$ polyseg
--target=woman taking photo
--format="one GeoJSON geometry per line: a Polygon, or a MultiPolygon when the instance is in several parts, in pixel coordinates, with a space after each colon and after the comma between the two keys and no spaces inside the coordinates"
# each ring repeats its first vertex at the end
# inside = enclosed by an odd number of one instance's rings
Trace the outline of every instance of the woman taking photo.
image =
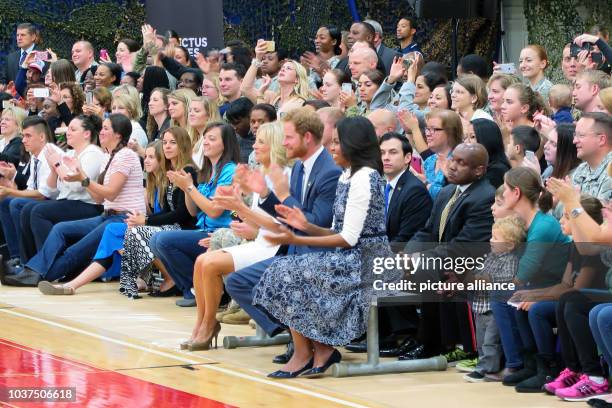
{"type": "Polygon", "coordinates": [[[171,92],[167,89],[163,88],[155,88],[152,92],[148,104],[148,110],[146,126],[147,135],[149,136],[150,140],[156,140],[160,138],[164,131],[170,127],[171,121],[168,111],[168,96],[171,92]]]}
{"type": "Polygon", "coordinates": [[[218,106],[207,97],[200,96],[193,99],[189,102],[188,117],[188,123],[191,130],[191,142],[193,152],[192,159],[198,169],[202,169],[204,160],[203,147],[203,133],[208,123],[221,121],[218,106]]]}
{"type": "Polygon", "coordinates": [[[117,47],[115,57],[116,55],[116,63],[121,66],[123,72],[129,72],[133,71],[136,54],[140,48],[140,45],[135,41],[131,39],[123,39],[118,43],[117,47]]]}
{"type": "MultiPolygon", "coordinates": [[[[335,162],[346,170],[339,179],[334,207],[333,229],[321,228],[308,222],[301,210],[280,205],[276,209],[289,226],[305,232],[307,236],[299,236],[284,227],[280,233],[265,236],[274,245],[303,245],[338,248],[334,251],[310,253],[276,258],[262,276],[254,291],[253,303],[260,306],[290,329],[295,347],[294,355],[281,369],[268,375],[273,378],[319,377],[333,364],[341,361],[341,355],[333,346],[346,344],[364,333],[367,325],[367,317],[372,291],[372,263],[375,257],[392,255],[384,229],[384,208],[382,166],[378,141],[372,124],[364,117],[353,117],[340,120],[332,138],[331,149],[335,162]],[[286,279],[277,279],[281,270],[286,279]]],[[[384,280],[394,280],[398,274],[394,271],[388,271],[384,280]]]]}
{"type": "Polygon", "coordinates": [[[165,266],[184,298],[177,303],[180,306],[195,306],[195,301],[191,289],[193,285],[193,268],[197,256],[206,251],[210,241],[209,235],[217,229],[228,227],[231,221],[230,212],[225,210],[214,203],[212,199],[215,194],[217,187],[231,184],[239,157],[239,151],[237,137],[231,125],[221,122],[212,122],[205,128],[203,137],[204,163],[203,168],[199,173],[198,180],[199,184],[196,188],[190,175],[184,171],[169,171],[168,176],[172,184],[179,187],[185,194],[187,207],[191,215],[197,217],[196,230],[166,231],[156,233],[151,239],[149,244],[153,253],[165,266]]]}
{"type": "Polygon", "coordinates": [[[462,142],[463,136],[463,129],[460,117],[454,112],[450,110],[432,110],[426,116],[426,122],[425,135],[428,147],[434,154],[430,155],[423,163],[426,181],[426,185],[431,196],[435,199],[441,188],[447,184],[444,172],[446,171],[447,160],[455,147],[462,142]]]}
{"type": "Polygon", "coordinates": [[[92,104],[83,104],[83,114],[90,115],[94,114],[100,117],[102,120],[106,118],[110,115],[112,108],[112,95],[107,88],[97,88],[92,91],[92,104]]]}
{"type": "Polygon", "coordinates": [[[50,282],[66,276],[71,276],[86,267],[93,258],[105,228],[108,223],[123,221],[130,211],[145,212],[142,168],[138,156],[127,145],[132,130],[130,120],[122,114],[112,114],[104,121],[100,135],[100,145],[110,155],[98,180],[91,180],[82,169],[77,168],[75,173],[64,177],[67,182],[80,182],[95,201],[104,205],[104,211],[102,215],[84,220],[63,222],[54,226],[40,251],[29,261],[21,274],[15,276],[17,282],[25,280],[29,282],[44,279],[50,282]]]}
{"type": "MultiPolygon", "coordinates": [[[[259,194],[253,193],[251,207],[246,206],[237,188],[221,188],[213,200],[226,210],[236,211],[243,222],[234,222],[230,225],[236,234],[245,239],[254,241],[247,244],[225,248],[200,255],[196,262],[193,277],[198,310],[196,322],[190,340],[181,344],[181,348],[187,348],[191,351],[210,348],[212,340],[220,330],[220,326],[215,317],[223,291],[223,276],[274,256],[280,247],[268,244],[264,239],[265,229],[259,229],[257,221],[263,220],[270,224],[276,222],[259,208],[259,194]]],[[[272,183],[268,175],[271,165],[276,165],[287,175],[290,171],[287,165],[286,153],[282,143],[284,137],[281,125],[277,122],[264,124],[259,127],[254,147],[255,158],[261,165],[261,171],[264,175],[269,188],[272,189],[272,183]]],[[[237,173],[244,173],[244,167],[237,173]]]]}

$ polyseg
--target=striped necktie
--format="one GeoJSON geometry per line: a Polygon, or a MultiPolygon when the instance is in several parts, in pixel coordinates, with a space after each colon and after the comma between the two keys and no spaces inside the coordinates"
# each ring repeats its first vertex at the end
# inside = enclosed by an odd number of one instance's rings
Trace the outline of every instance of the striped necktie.
{"type": "Polygon", "coordinates": [[[456,189],[450,200],[447,203],[442,212],[440,220],[439,233],[439,242],[441,242],[445,227],[448,220],[448,216],[453,206],[459,197],[460,195],[460,190],[458,185],[456,189]]]}
{"type": "Polygon", "coordinates": [[[38,160],[35,156],[33,159],[34,165],[34,190],[38,190],[38,172],[39,158],[38,160]]]}

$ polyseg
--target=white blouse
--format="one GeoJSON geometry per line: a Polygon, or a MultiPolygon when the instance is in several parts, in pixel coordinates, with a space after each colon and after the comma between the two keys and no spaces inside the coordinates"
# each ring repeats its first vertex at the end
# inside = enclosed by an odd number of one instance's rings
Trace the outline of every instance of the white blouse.
{"type": "MultiPolygon", "coordinates": [[[[350,169],[345,170],[339,179],[338,183],[350,183],[349,191],[346,204],[344,218],[343,228],[340,234],[347,243],[352,246],[356,245],[362,232],[370,204],[371,198],[370,173],[377,171],[368,167],[363,167],[350,177],[350,169]]],[[[335,218],[333,224],[335,227],[335,218]]]]}

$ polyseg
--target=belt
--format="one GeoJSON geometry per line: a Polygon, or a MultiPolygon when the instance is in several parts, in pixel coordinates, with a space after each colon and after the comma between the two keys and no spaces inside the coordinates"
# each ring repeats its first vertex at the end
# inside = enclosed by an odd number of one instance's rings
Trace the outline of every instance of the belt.
{"type": "Polygon", "coordinates": [[[109,216],[126,215],[130,212],[126,211],[120,211],[112,209],[107,209],[103,211],[103,216],[109,216]]]}

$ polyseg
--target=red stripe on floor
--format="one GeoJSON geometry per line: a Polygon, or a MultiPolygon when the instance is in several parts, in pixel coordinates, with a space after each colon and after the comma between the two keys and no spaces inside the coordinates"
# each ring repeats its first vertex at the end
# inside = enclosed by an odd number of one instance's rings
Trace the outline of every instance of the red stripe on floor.
{"type": "Polygon", "coordinates": [[[39,407],[143,407],[174,407],[211,408],[232,407],[217,401],[146,381],[138,379],[113,371],[102,370],[76,361],[60,357],[5,340],[0,340],[0,386],[5,392],[7,387],[76,387],[76,402],[69,403],[4,401],[11,405],[5,405],[0,402],[0,406],[39,407]]]}

